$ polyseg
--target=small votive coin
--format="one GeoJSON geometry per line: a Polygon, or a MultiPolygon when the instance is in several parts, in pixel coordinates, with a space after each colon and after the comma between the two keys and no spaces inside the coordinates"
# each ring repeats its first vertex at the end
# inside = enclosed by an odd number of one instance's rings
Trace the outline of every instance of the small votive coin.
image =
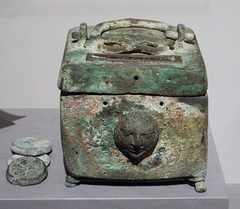
{"type": "Polygon", "coordinates": [[[39,184],[40,183],[47,177],[47,168],[44,162],[41,160],[37,158],[33,157],[22,157],[15,160],[8,166],[7,175],[6,174],[7,179],[10,183],[23,186],[39,184]]]}

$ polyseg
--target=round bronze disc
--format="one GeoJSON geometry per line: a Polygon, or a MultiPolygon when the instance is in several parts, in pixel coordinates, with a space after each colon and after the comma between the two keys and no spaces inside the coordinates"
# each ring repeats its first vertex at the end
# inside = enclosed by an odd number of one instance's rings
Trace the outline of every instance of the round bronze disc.
{"type": "Polygon", "coordinates": [[[41,160],[37,158],[33,157],[22,157],[15,160],[8,166],[7,175],[7,179],[10,183],[25,186],[30,185],[34,185],[42,182],[47,176],[47,168],[44,162],[41,160]]]}

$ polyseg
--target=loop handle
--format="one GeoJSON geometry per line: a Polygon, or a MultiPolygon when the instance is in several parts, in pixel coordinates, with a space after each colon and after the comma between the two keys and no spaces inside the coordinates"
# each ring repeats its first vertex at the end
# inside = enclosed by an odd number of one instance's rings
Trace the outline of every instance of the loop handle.
{"type": "Polygon", "coordinates": [[[123,19],[112,21],[104,22],[97,25],[94,28],[90,35],[90,38],[95,38],[99,36],[101,36],[101,34],[107,31],[122,28],[128,28],[133,27],[142,28],[153,29],[166,32],[165,31],[169,29],[169,25],[166,23],[155,21],[148,20],[134,19],[128,18],[130,19],[123,19]]]}

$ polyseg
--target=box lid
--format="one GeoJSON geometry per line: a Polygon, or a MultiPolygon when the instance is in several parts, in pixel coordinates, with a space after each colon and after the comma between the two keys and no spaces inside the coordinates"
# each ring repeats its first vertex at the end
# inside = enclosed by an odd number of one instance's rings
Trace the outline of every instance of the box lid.
{"type": "Polygon", "coordinates": [[[177,26],[172,26],[165,23],[154,21],[134,19],[123,19],[121,20],[111,21],[98,24],[94,27],[88,27],[85,22],[78,27],[70,29],[68,36],[58,81],[58,88],[64,92],[77,93],[110,94],[127,94],[125,93],[170,96],[192,96],[205,95],[207,90],[207,78],[205,66],[194,32],[190,29],[181,24],[177,26]]]}

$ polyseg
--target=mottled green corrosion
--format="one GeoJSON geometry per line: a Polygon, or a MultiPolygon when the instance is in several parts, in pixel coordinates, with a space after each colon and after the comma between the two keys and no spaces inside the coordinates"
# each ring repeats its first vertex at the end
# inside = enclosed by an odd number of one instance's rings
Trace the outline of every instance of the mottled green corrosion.
{"type": "MultiPolygon", "coordinates": [[[[203,113],[198,107],[187,104],[188,101],[186,97],[177,98],[154,96],[128,95],[109,96],[105,95],[72,95],[72,96],[61,96],[61,119],[62,139],[65,163],[68,174],[76,178],[86,177],[91,178],[134,180],[159,179],[164,179],[184,177],[191,177],[204,179],[206,173],[207,151],[207,107],[203,113]],[[158,123],[160,130],[159,138],[156,146],[152,154],[141,161],[138,165],[134,165],[116,146],[114,142],[114,129],[121,116],[126,114],[133,109],[144,111],[152,116],[158,123]]],[[[195,97],[195,100],[206,100],[205,104],[207,104],[207,97],[195,97]]]]}
{"type": "Polygon", "coordinates": [[[10,163],[7,170],[7,174],[6,176],[8,181],[13,184],[24,186],[33,185],[41,183],[47,176],[48,172],[47,173],[47,168],[45,164],[41,159],[35,157],[31,157],[23,156],[19,158],[10,163]]]}
{"type": "Polygon", "coordinates": [[[78,183],[81,178],[88,178],[124,180],[156,180],[180,178],[185,177],[196,183],[196,190],[202,192],[206,190],[205,181],[207,162],[207,137],[208,115],[207,80],[205,65],[193,31],[181,24],[175,27],[162,22],[133,19],[125,19],[101,23],[92,28],[83,23],[79,27],[73,28],[69,31],[65,50],[58,81],[58,87],[62,91],[61,102],[61,133],[65,164],[67,175],[67,185],[72,186],[78,183]]]}
{"type": "MultiPolygon", "coordinates": [[[[118,25],[112,26],[116,23],[108,23],[103,26],[99,26],[91,33],[90,38],[86,37],[83,39],[78,35],[83,33],[82,28],[74,28],[69,31],[64,55],[60,73],[58,86],[62,91],[69,92],[74,92],[104,94],[123,94],[127,93],[159,95],[168,96],[192,96],[205,95],[207,88],[207,79],[205,66],[194,34],[189,28],[185,28],[184,32],[175,27],[162,23],[153,22],[150,26],[146,25],[144,29],[143,24],[149,22],[128,20],[129,21],[117,21],[118,25]],[[132,24],[130,28],[125,28],[132,24]],[[134,28],[134,25],[139,27],[134,28]],[[96,36],[100,33],[102,35],[96,36]]],[[[84,30],[88,30],[85,26],[84,30]]]]}

